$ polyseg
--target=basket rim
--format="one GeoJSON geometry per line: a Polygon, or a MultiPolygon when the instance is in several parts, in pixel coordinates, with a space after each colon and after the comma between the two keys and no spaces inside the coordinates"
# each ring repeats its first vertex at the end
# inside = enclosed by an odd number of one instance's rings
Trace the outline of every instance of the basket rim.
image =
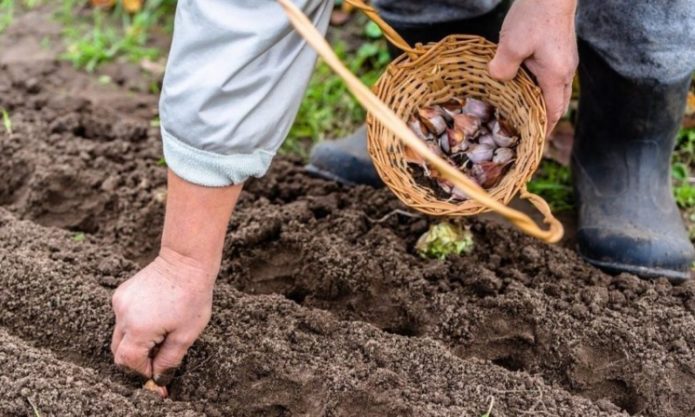
{"type": "MultiPolygon", "coordinates": [[[[520,137],[529,144],[531,150],[523,156],[532,159],[524,162],[525,169],[521,171],[509,171],[504,178],[515,172],[516,178],[501,188],[503,183],[486,191],[506,206],[517,195],[523,191],[541,162],[547,124],[546,108],[541,89],[526,68],[521,67],[513,80],[506,82],[495,81],[486,73],[487,78],[502,86],[501,89],[513,89],[521,97],[530,97],[530,103],[535,105],[527,109],[533,128],[527,129],[537,133],[532,137],[520,137]]],[[[419,43],[413,47],[419,53],[415,59],[404,53],[392,61],[371,89],[382,101],[388,101],[384,95],[396,74],[411,72],[415,69],[425,67],[429,68],[439,66],[437,58],[451,49],[462,48],[468,54],[461,54],[462,59],[475,53],[475,58],[483,60],[485,64],[491,60],[497,48],[496,44],[476,35],[466,35],[452,34],[437,42],[419,43]]],[[[401,184],[396,184],[382,164],[375,156],[379,147],[383,148],[382,139],[375,136],[381,123],[369,112],[367,116],[368,134],[368,149],[377,171],[382,180],[404,204],[426,213],[436,215],[466,216],[491,211],[487,207],[472,199],[455,203],[435,198],[437,207],[431,207],[426,203],[417,204],[399,190],[401,184]]],[[[410,193],[423,193],[415,187],[411,187],[410,193]]],[[[402,119],[407,117],[392,108],[402,119]]],[[[412,179],[412,171],[408,169],[407,175],[412,179]]],[[[388,130],[381,133],[389,136],[388,130]]],[[[521,135],[523,129],[518,129],[521,135]]]]}

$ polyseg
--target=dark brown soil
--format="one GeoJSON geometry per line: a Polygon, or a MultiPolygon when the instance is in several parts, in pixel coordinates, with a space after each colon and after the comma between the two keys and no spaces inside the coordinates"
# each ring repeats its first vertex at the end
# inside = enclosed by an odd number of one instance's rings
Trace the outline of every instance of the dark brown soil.
{"type": "Polygon", "coordinates": [[[584,264],[571,249],[544,245],[490,221],[468,220],[477,244],[473,254],[441,262],[422,260],[413,253],[413,244],[431,220],[398,214],[402,206],[388,191],[361,187],[349,189],[305,175],[297,160],[278,159],[265,179],[249,181],[230,227],[210,325],[191,351],[170,388],[172,398],[163,402],[140,390],[142,380],[114,369],[108,346],[114,319],[109,304],[111,291],[155,255],[162,221],[166,169],[158,163],[161,155],[158,132],[149,122],[156,114],[156,98],[112,85],[102,86],[48,55],[26,60],[2,51],[3,42],[20,42],[24,35],[15,29],[0,42],[0,106],[11,112],[14,134],[0,133],[0,416],[34,416],[33,403],[42,415],[175,416],[482,416],[494,397],[494,416],[695,416],[695,284],[674,287],[665,280],[644,282],[631,275],[608,276],[584,264]]]}

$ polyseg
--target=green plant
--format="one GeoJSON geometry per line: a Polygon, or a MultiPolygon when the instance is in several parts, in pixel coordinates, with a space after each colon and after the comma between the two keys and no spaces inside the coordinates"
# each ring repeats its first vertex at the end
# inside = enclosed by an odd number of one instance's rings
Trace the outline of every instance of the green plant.
{"type": "Polygon", "coordinates": [[[15,0],[0,0],[0,34],[8,27],[9,27],[13,20],[15,9],[15,0]]]}
{"type": "Polygon", "coordinates": [[[687,209],[695,207],[695,179],[691,175],[691,171],[695,163],[695,129],[682,129],[678,136],[677,144],[672,163],[672,169],[673,189],[674,197],[678,205],[683,209],[687,209]]]}
{"type": "MultiPolygon", "coordinates": [[[[322,60],[317,65],[304,98],[300,106],[297,117],[281,150],[282,153],[306,156],[307,144],[318,142],[326,137],[339,137],[349,133],[365,121],[365,112],[348,90],[343,82],[322,60]]],[[[367,39],[359,47],[350,49],[346,43],[341,41],[335,42],[333,46],[336,53],[352,72],[358,75],[365,84],[370,86],[374,84],[390,61],[386,43],[381,34],[374,31],[370,29],[370,35],[366,35],[367,39]]]]}
{"type": "Polygon", "coordinates": [[[76,67],[85,69],[90,72],[94,71],[100,64],[122,57],[134,62],[138,62],[144,59],[156,59],[162,53],[156,48],[150,47],[148,43],[152,30],[164,22],[170,22],[175,4],[175,0],[152,0],[145,2],[143,9],[132,16],[123,10],[120,5],[115,8],[113,12],[109,13],[99,9],[92,10],[89,24],[80,24],[73,22],[70,10],[83,2],[80,0],[64,0],[63,9],[60,15],[65,24],[64,36],[67,42],[67,50],[62,57],[72,62],[76,67]],[[121,21],[120,26],[113,21],[121,21]]]}
{"type": "Polygon", "coordinates": [[[570,170],[556,162],[549,160],[543,160],[538,170],[531,181],[528,182],[528,190],[543,197],[549,204],[552,210],[556,212],[568,211],[574,209],[574,198],[570,170]]]}
{"type": "Polygon", "coordinates": [[[0,109],[0,112],[2,115],[3,126],[8,134],[12,134],[13,133],[12,124],[9,114],[5,109],[0,109]]]}
{"type": "Polygon", "coordinates": [[[437,224],[431,225],[428,231],[420,237],[415,246],[416,251],[423,257],[443,260],[450,255],[459,255],[463,253],[470,253],[474,247],[473,235],[467,228],[444,221],[437,224]]]}

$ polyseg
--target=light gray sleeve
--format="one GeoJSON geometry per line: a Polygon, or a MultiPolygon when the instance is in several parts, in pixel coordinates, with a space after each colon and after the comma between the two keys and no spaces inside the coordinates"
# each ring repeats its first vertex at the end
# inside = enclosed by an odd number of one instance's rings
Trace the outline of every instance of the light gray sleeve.
{"type": "MultiPolygon", "coordinates": [[[[282,8],[273,0],[178,0],[173,41],[165,74],[160,104],[160,114],[165,158],[169,167],[180,177],[195,184],[214,187],[241,183],[251,176],[262,177],[292,125],[315,64],[316,54],[293,29],[282,8]]],[[[326,32],[334,0],[293,0],[310,18],[320,31],[326,32]]]]}

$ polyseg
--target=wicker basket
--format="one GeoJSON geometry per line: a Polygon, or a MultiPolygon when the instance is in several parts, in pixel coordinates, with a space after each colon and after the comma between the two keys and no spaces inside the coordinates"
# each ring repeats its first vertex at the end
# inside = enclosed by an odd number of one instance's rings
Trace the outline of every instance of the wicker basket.
{"type": "Polygon", "coordinates": [[[503,82],[491,79],[486,66],[495,54],[496,45],[478,36],[452,35],[437,43],[411,46],[380,18],[375,10],[360,0],[344,0],[361,10],[381,27],[386,38],[405,53],[390,64],[373,89],[376,96],[342,65],[323,38],[306,17],[288,0],[277,0],[284,8],[296,29],[346,83],[355,96],[367,110],[369,152],[381,178],[404,204],[429,215],[467,216],[489,211],[500,213],[525,232],[548,242],[558,242],[563,234],[562,224],[552,215],[547,204],[542,198],[527,191],[526,185],[541,161],[546,127],[545,105],[540,90],[523,68],[513,81],[503,82]],[[418,107],[466,96],[482,99],[496,106],[520,133],[516,161],[498,185],[487,192],[456,169],[430,151],[408,128],[404,123],[418,107]],[[405,159],[405,145],[420,154],[435,168],[472,198],[460,203],[454,203],[438,199],[433,191],[417,184],[405,159]],[[542,230],[527,215],[506,206],[517,193],[531,202],[544,216],[548,229],[542,230]]]}

